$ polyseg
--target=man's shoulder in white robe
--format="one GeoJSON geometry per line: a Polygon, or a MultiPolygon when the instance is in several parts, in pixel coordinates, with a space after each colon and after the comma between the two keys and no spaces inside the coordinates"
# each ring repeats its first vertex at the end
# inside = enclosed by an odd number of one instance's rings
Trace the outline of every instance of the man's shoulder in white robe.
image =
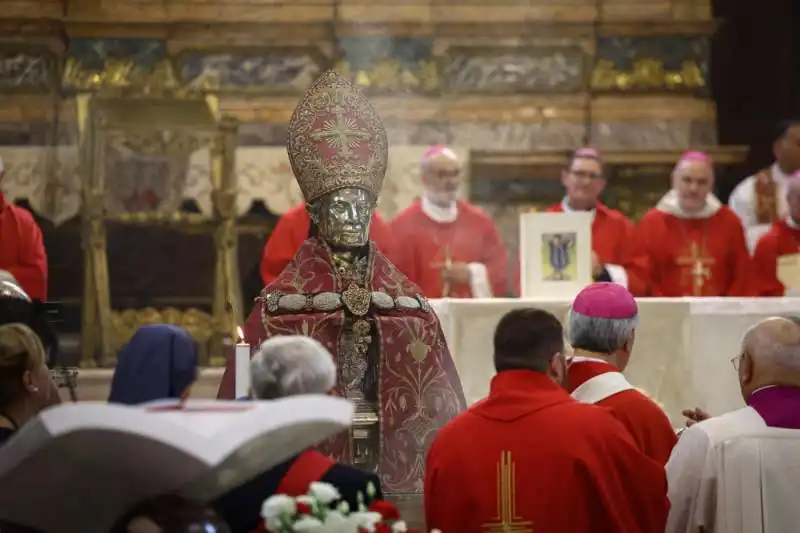
{"type": "Polygon", "coordinates": [[[666,529],[666,533],[695,533],[715,511],[710,504],[713,500],[713,482],[710,462],[716,447],[730,439],[758,433],[767,427],[762,417],[751,407],[747,407],[701,422],[686,430],[681,436],[671,455],[666,467],[668,483],[668,493],[671,507],[666,529]]]}

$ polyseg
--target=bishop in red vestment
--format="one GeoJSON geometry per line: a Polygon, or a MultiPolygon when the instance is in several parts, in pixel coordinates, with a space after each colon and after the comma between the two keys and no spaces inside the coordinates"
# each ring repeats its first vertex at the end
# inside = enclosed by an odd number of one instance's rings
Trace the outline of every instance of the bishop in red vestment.
{"type": "Polygon", "coordinates": [[[786,287],[778,278],[778,264],[781,257],[800,253],[800,173],[796,173],[788,182],[787,203],[789,212],[788,216],[774,222],[768,232],[759,239],[754,252],[753,263],[755,272],[754,279],[758,295],[774,297],[783,296],[793,289],[797,291],[800,287],[786,287]]]}
{"type": "Polygon", "coordinates": [[[461,166],[454,151],[442,146],[433,146],[424,155],[421,167],[421,177],[424,189],[420,198],[398,214],[390,223],[398,251],[403,250],[398,259],[398,268],[421,287],[427,298],[471,298],[502,297],[508,294],[508,254],[492,219],[480,208],[456,197],[461,178],[461,166]]]}
{"type": "Polygon", "coordinates": [[[711,193],[714,178],[712,161],[705,153],[689,152],[677,163],[672,175],[672,190],[661,199],[655,208],[648,211],[637,226],[634,235],[635,254],[646,255],[649,267],[649,295],[656,297],[706,296],[752,296],[756,293],[752,279],[752,268],[741,220],[711,193]]]}
{"type": "MultiPolygon", "coordinates": [[[[245,338],[251,344],[258,344],[271,335],[305,334],[317,340],[331,352],[339,372],[334,393],[351,399],[356,405],[357,418],[374,440],[342,434],[328,442],[325,449],[339,461],[376,461],[382,487],[388,492],[420,492],[425,454],[439,427],[466,407],[461,385],[437,318],[417,285],[408,280],[368,239],[368,227],[384,178],[389,154],[385,129],[370,103],[350,83],[328,70],[312,85],[296,109],[289,124],[288,145],[289,158],[319,236],[307,239],[280,275],[265,287],[245,326],[245,338]],[[332,131],[331,124],[341,125],[332,131]]],[[[234,370],[230,359],[217,397],[232,398],[234,390],[234,370]]]]}
{"type": "MultiPolygon", "coordinates": [[[[311,221],[308,215],[305,205],[301,204],[287,211],[281,216],[273,230],[264,248],[260,266],[262,280],[264,284],[268,284],[275,280],[292,258],[305,240],[310,236],[311,221]]],[[[393,243],[388,224],[377,211],[372,217],[369,230],[369,237],[387,257],[396,262],[390,250],[393,243]]]]}
{"type": "MultiPolygon", "coordinates": [[[[647,261],[645,256],[635,256],[632,245],[633,225],[620,211],[610,208],[601,203],[599,199],[606,185],[601,155],[597,150],[590,148],[582,148],[575,151],[561,177],[567,194],[561,203],[548,207],[545,212],[570,212],[589,211],[593,214],[592,231],[592,272],[594,281],[608,281],[620,284],[636,295],[644,296],[646,292],[647,261]]],[[[517,294],[521,293],[518,263],[516,278],[517,294]]]]}
{"type": "Polygon", "coordinates": [[[582,290],[573,302],[568,319],[568,337],[575,354],[570,360],[566,383],[567,389],[576,400],[609,408],[628,430],[642,452],[660,464],[665,465],[677,440],[677,435],[664,411],[654,401],[631,385],[622,373],[628,364],[633,346],[638,319],[638,306],[632,295],[625,288],[613,283],[596,283],[582,290]]]}
{"type": "Polygon", "coordinates": [[[446,532],[473,533],[500,532],[535,533],[663,533],[669,508],[664,467],[641,453],[624,427],[607,410],[575,401],[559,384],[564,375],[563,332],[558,320],[547,312],[534,309],[516,309],[501,319],[494,334],[494,360],[498,374],[492,379],[489,396],[469,408],[441,430],[429,452],[426,463],[424,495],[426,526],[446,532]]]}
{"type": "MultiPolygon", "coordinates": [[[[4,196],[0,191],[0,270],[9,271],[33,300],[45,300],[47,296],[47,260],[41,231],[31,214],[26,210],[16,206],[6,200],[4,196]]],[[[5,173],[2,161],[0,159],[0,184],[5,173]]]]}

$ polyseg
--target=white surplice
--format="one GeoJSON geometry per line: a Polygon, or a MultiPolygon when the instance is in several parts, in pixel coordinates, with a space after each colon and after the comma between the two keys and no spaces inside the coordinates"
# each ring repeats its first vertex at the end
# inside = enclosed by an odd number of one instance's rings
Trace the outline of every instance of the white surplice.
{"type": "MultiPolygon", "coordinates": [[[[739,183],[730,195],[728,205],[737,215],[741,219],[745,229],[749,250],[753,252],[760,237],[770,229],[771,224],[758,224],[755,211],[756,205],[755,183],[757,175],[752,175],[739,183]]],[[[772,178],[776,185],[777,205],[778,217],[787,216],[788,208],[786,197],[790,176],[782,171],[778,164],[774,163],[770,169],[772,178]]]]}
{"type": "Polygon", "coordinates": [[[701,422],[683,433],[666,466],[671,507],[665,533],[779,533],[797,530],[796,525],[800,523],[800,507],[792,502],[800,487],[800,431],[769,428],[759,414],[749,406],[730,413],[701,422]]]}

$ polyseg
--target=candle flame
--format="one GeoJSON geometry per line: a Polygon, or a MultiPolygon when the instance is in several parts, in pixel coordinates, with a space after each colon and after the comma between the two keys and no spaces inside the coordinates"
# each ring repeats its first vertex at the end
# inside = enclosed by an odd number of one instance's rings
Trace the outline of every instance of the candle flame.
{"type": "Polygon", "coordinates": [[[239,326],[237,326],[237,343],[241,343],[244,342],[244,336],[243,329],[239,326]]]}

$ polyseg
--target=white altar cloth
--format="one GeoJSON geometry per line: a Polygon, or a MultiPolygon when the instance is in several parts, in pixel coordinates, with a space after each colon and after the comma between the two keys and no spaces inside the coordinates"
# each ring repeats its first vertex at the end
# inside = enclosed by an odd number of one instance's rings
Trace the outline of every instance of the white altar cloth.
{"type": "MultiPolygon", "coordinates": [[[[677,428],[683,425],[682,409],[700,407],[715,415],[743,407],[736,373],[730,360],[739,354],[741,338],[748,327],[769,316],[800,313],[800,298],[639,298],[640,320],[631,361],[625,373],[634,386],[642,389],[662,405],[677,428]]],[[[460,375],[467,401],[471,404],[487,395],[490,380],[493,375],[492,346],[494,328],[501,317],[512,308],[536,307],[548,310],[559,318],[565,318],[570,301],[564,300],[521,299],[488,299],[470,300],[444,299],[432,301],[460,375]]]]}

